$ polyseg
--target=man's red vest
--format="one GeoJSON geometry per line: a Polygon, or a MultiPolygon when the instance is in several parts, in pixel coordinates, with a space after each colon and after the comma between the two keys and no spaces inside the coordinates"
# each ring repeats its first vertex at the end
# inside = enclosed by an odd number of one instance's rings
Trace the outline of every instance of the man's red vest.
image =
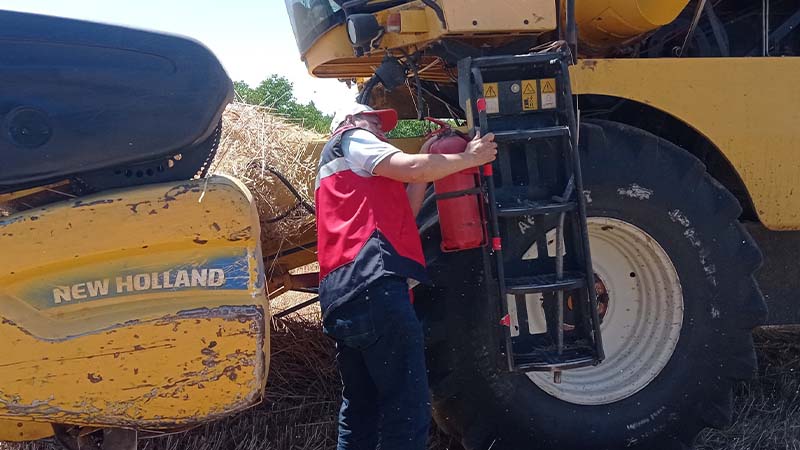
{"type": "Polygon", "coordinates": [[[419,233],[408,199],[404,183],[380,176],[362,177],[351,170],[344,157],[342,142],[348,128],[337,132],[324,148],[321,155],[315,193],[318,240],[318,259],[320,266],[320,281],[319,296],[324,317],[332,309],[348,301],[382,276],[391,275],[428,282],[419,233]]]}

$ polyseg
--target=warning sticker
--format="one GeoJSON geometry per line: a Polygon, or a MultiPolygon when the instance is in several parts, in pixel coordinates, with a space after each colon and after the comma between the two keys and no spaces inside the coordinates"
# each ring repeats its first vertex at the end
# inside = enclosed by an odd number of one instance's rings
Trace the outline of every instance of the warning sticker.
{"type": "Polygon", "coordinates": [[[496,98],[498,95],[498,83],[485,83],[484,86],[484,96],[487,98],[496,98]]]}
{"type": "Polygon", "coordinates": [[[553,93],[553,95],[556,91],[556,83],[555,79],[542,79],[541,82],[542,89],[542,93],[553,93]]]}
{"type": "Polygon", "coordinates": [[[522,89],[523,95],[536,95],[537,91],[536,80],[523,80],[522,84],[523,88],[522,89]]]}
{"type": "Polygon", "coordinates": [[[541,97],[542,109],[553,109],[557,107],[556,83],[556,79],[540,79],[541,87],[541,97]]]}
{"type": "Polygon", "coordinates": [[[495,114],[500,112],[499,103],[499,98],[498,91],[499,93],[498,83],[484,83],[483,87],[485,100],[486,100],[486,110],[487,114],[495,114]]]}
{"type": "Polygon", "coordinates": [[[537,86],[537,80],[522,80],[522,107],[524,111],[532,111],[538,109],[537,86]]]}

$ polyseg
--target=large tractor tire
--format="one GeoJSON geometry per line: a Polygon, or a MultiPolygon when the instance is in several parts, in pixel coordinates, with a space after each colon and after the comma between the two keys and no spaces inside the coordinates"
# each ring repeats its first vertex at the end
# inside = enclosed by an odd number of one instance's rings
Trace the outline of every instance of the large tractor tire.
{"type": "MultiPolygon", "coordinates": [[[[736,199],[706,172],[702,163],[682,148],[639,129],[615,122],[591,121],[581,127],[581,154],[594,269],[610,297],[601,325],[607,358],[600,366],[566,371],[559,385],[546,373],[509,373],[502,364],[497,301],[487,294],[482,250],[441,253],[435,203],[428,197],[418,220],[434,286],[416,289],[416,304],[425,328],[429,373],[435,420],[444,431],[459,438],[465,450],[600,449],[617,450],[625,448],[685,448],[704,427],[722,427],[731,420],[733,384],[755,374],[756,362],[750,331],[766,319],[766,307],[752,274],[761,265],[761,252],[737,220],[742,209],[736,199]]],[[[504,241],[504,248],[519,255],[536,246],[521,222],[518,234],[504,241]]]]}

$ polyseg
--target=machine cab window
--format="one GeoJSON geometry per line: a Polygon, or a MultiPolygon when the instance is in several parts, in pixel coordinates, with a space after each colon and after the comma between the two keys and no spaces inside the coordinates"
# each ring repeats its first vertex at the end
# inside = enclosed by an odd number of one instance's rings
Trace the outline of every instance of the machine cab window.
{"type": "Polygon", "coordinates": [[[314,42],[320,36],[326,31],[338,24],[344,22],[344,12],[340,6],[341,0],[339,2],[332,0],[285,0],[287,9],[298,46],[301,53],[304,53],[314,42]]]}

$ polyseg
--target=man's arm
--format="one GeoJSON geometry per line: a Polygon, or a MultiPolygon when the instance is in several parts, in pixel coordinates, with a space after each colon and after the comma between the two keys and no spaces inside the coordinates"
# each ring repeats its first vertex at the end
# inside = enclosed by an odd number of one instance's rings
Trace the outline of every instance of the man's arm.
{"type": "Polygon", "coordinates": [[[478,134],[467,146],[465,152],[458,154],[424,154],[412,155],[400,152],[395,153],[387,157],[376,166],[373,173],[377,175],[408,183],[424,183],[437,180],[462,170],[487,164],[494,160],[497,152],[497,145],[494,141],[494,135],[490,133],[483,137],[478,134]]]}
{"type": "MultiPolygon", "coordinates": [[[[427,182],[423,182],[419,183],[409,183],[407,187],[407,194],[415,219],[418,214],[424,201],[426,191],[429,183],[427,182]]],[[[418,154],[422,155],[428,153],[430,147],[439,137],[432,137],[425,142],[421,148],[418,154]]]]}

